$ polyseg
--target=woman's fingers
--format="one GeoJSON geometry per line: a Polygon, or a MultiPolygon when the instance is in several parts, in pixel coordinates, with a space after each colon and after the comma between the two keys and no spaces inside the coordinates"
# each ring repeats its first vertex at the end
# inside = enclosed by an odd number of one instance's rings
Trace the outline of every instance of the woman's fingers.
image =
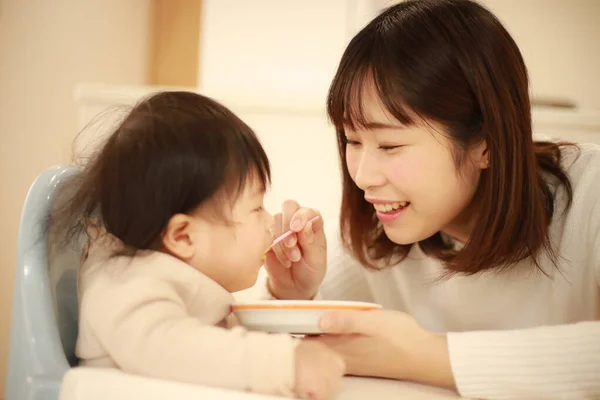
{"type": "Polygon", "coordinates": [[[378,318],[385,318],[385,314],[377,311],[342,311],[340,312],[332,312],[324,314],[319,321],[319,327],[324,333],[333,334],[348,334],[371,335],[376,333],[380,324],[378,318]]]}

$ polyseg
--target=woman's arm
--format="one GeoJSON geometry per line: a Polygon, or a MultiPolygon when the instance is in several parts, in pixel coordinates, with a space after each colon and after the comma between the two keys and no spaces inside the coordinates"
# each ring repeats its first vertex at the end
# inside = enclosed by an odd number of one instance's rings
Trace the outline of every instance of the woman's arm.
{"type": "Polygon", "coordinates": [[[421,328],[412,317],[402,312],[390,311],[370,311],[326,314],[321,321],[323,331],[336,334],[312,339],[324,343],[344,356],[348,374],[405,380],[447,388],[455,388],[463,396],[471,398],[494,399],[531,399],[600,398],[600,322],[585,322],[574,324],[542,327],[518,330],[450,333],[446,335],[433,334],[421,328]]]}
{"type": "Polygon", "coordinates": [[[450,360],[455,381],[460,394],[467,397],[492,399],[507,398],[521,399],[542,398],[600,398],[600,322],[582,322],[576,324],[549,326],[520,330],[449,333],[447,337],[450,360]]]}

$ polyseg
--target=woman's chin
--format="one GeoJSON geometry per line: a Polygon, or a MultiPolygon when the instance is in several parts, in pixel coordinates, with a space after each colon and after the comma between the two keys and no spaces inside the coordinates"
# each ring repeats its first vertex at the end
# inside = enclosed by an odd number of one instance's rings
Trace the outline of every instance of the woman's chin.
{"type": "Polygon", "coordinates": [[[384,226],[384,230],[389,240],[399,245],[411,245],[415,243],[419,242],[431,236],[432,235],[423,235],[422,232],[413,229],[388,227],[384,226]]]}

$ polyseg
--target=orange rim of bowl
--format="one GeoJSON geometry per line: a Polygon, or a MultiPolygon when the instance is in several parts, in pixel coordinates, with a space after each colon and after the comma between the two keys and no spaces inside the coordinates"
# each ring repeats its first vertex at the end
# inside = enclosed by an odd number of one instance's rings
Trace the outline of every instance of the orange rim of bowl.
{"type": "Polygon", "coordinates": [[[382,309],[381,307],[373,305],[347,305],[309,304],[292,304],[286,305],[278,304],[232,304],[232,311],[262,310],[283,310],[287,309],[300,310],[323,310],[325,309],[334,311],[338,310],[349,311],[365,311],[382,309]]]}

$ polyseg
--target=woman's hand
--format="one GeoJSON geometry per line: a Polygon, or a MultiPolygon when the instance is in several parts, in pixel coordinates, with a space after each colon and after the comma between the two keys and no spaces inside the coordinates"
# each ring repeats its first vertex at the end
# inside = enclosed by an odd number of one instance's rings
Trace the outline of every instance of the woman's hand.
{"type": "Polygon", "coordinates": [[[345,359],[347,375],[370,376],[412,381],[425,384],[454,389],[455,384],[451,369],[447,345],[446,336],[434,334],[425,330],[410,316],[402,312],[378,310],[376,311],[357,311],[328,313],[323,316],[320,322],[321,330],[328,334],[304,339],[324,343],[341,355],[345,359]]]}
{"type": "Polygon", "coordinates": [[[326,269],[326,239],[323,229],[324,225],[322,217],[312,222],[308,220],[320,214],[313,209],[301,208],[295,201],[285,201],[282,213],[275,215],[274,221],[273,236],[277,237],[290,229],[295,232],[274,247],[268,253],[265,262],[265,267],[268,274],[268,287],[272,294],[279,299],[298,300],[305,300],[312,299],[316,294],[325,275],[326,269]]]}

